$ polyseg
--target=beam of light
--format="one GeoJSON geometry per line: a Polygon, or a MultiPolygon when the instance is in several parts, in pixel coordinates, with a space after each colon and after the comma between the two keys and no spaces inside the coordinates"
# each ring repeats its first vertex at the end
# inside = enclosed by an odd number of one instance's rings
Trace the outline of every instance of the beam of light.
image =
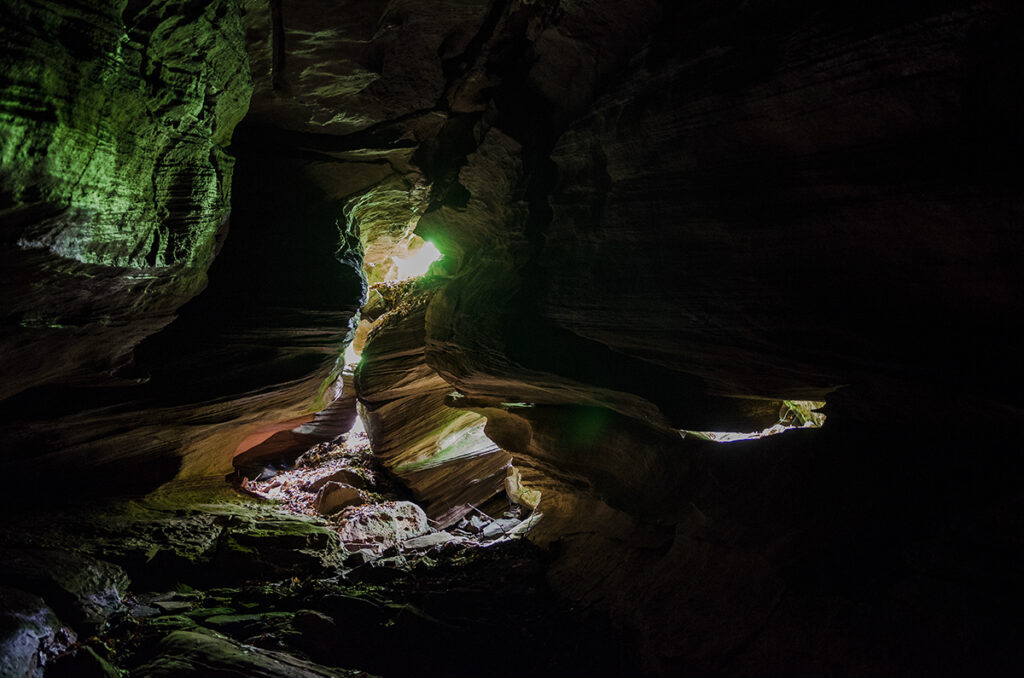
{"type": "Polygon", "coordinates": [[[432,263],[441,259],[443,255],[432,242],[425,241],[423,245],[404,258],[397,258],[393,260],[397,269],[397,278],[401,280],[421,276],[427,273],[432,263]]]}
{"type": "Polygon", "coordinates": [[[359,363],[361,359],[361,355],[356,350],[353,342],[351,342],[346,349],[344,356],[345,365],[350,365],[359,363]]]}

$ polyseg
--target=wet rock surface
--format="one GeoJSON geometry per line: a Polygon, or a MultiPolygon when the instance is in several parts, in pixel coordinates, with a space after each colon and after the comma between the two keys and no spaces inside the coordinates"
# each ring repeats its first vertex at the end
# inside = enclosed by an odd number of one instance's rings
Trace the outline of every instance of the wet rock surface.
{"type": "Polygon", "coordinates": [[[163,678],[185,675],[224,676],[244,675],[265,678],[355,678],[370,675],[359,671],[334,670],[295,658],[284,653],[257,649],[215,635],[185,631],[176,631],[167,635],[157,647],[158,656],[151,662],[138,668],[133,675],[163,678]]]}
{"type": "MultiPolygon", "coordinates": [[[[74,6],[30,0],[7,3],[0,50],[6,76],[0,86],[8,106],[0,116],[5,141],[0,166],[0,259],[4,272],[0,313],[0,365],[5,375],[0,416],[4,458],[7,462],[50,471],[31,475],[10,492],[32,501],[44,491],[63,499],[114,492],[145,492],[174,477],[228,473],[232,453],[251,436],[313,422],[314,413],[330,404],[335,393],[318,388],[334,375],[336,352],[358,303],[362,282],[345,246],[338,257],[337,206],[301,176],[301,168],[259,146],[227,148],[237,124],[247,112],[253,87],[245,2],[222,0],[199,7],[177,0],[132,3],[127,9],[92,0],[74,6]],[[306,195],[286,202],[271,196],[290,180],[306,195]],[[234,232],[250,231],[249,245],[225,246],[231,215],[234,232]],[[304,224],[282,243],[275,230],[280,223],[304,224]],[[235,172],[235,156],[247,154],[253,159],[235,172]],[[232,189],[255,198],[232,201],[232,189]],[[308,267],[306,257],[320,258],[322,266],[308,267]]],[[[299,452],[326,435],[306,432],[291,446],[299,452]]],[[[355,414],[350,406],[337,413],[342,420],[355,414]]]]}

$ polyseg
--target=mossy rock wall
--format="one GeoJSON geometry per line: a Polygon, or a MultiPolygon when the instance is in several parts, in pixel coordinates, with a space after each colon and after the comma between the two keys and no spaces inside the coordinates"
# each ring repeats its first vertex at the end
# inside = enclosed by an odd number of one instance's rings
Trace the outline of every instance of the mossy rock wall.
{"type": "Polygon", "coordinates": [[[201,290],[229,211],[233,159],[225,150],[235,126],[247,112],[252,87],[238,2],[219,0],[201,5],[173,0],[125,4],[90,0],[76,3],[6,1],[0,35],[0,221],[4,234],[0,255],[5,269],[2,348],[2,366],[18,365],[17,379],[5,380],[2,396],[48,381],[88,378],[113,370],[137,341],[169,322],[175,309],[201,290]]]}

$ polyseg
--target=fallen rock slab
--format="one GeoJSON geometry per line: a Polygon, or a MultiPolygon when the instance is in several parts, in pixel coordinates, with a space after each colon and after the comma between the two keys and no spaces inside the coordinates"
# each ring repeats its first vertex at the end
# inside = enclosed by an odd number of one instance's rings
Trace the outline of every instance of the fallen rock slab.
{"type": "Polygon", "coordinates": [[[521,521],[514,519],[500,519],[494,521],[486,526],[480,535],[485,539],[489,539],[501,536],[508,535],[519,525],[521,521]]]}
{"type": "Polygon", "coordinates": [[[464,543],[465,539],[451,534],[447,532],[441,531],[416,537],[405,541],[400,544],[401,548],[405,550],[424,550],[449,544],[455,544],[464,543]]]}
{"type": "Polygon", "coordinates": [[[186,612],[193,609],[193,603],[186,601],[155,601],[152,605],[165,613],[172,614],[186,612]]]}
{"type": "Polygon", "coordinates": [[[248,678],[372,678],[371,674],[359,671],[331,668],[301,660],[285,653],[261,649],[229,640],[189,631],[174,631],[164,638],[158,646],[158,654],[152,661],[136,670],[132,675],[141,678],[177,678],[183,676],[201,676],[205,678],[244,676],[248,678]]]}

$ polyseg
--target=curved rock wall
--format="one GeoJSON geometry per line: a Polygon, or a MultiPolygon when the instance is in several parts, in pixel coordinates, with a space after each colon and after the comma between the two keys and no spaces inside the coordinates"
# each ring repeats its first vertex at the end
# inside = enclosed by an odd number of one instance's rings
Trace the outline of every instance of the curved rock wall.
{"type": "MultiPolygon", "coordinates": [[[[13,2],[3,28],[4,98],[3,181],[3,329],[4,401],[0,408],[5,463],[26,476],[17,489],[33,499],[144,490],[172,477],[223,474],[231,470],[231,455],[246,438],[269,427],[295,426],[329,403],[341,347],[361,295],[358,243],[348,242],[336,223],[341,213],[337,186],[327,193],[310,174],[301,153],[243,134],[230,150],[243,161],[237,173],[226,149],[235,127],[248,110],[254,79],[267,76],[249,67],[273,26],[259,23],[261,3],[169,1],[126,5],[13,2]],[[225,243],[230,205],[233,236],[225,243]]],[[[361,189],[377,179],[356,178],[361,189]]]]}
{"type": "Polygon", "coordinates": [[[460,403],[488,416],[488,435],[512,454],[527,483],[541,491],[544,519],[533,535],[561,554],[551,574],[559,589],[589,609],[604,609],[637,635],[654,672],[889,671],[896,667],[970,667],[974,650],[1004,662],[1014,654],[997,621],[1007,613],[996,592],[1010,581],[1007,567],[973,556],[975,529],[1012,551],[1020,465],[1006,455],[1021,417],[1011,345],[1018,331],[1020,272],[1008,264],[1020,249],[1019,171],[1007,161],[1022,139],[1009,123],[1020,111],[1021,72],[1000,63],[1019,53],[1006,32],[1022,18],[1006,5],[921,3],[866,15],[851,2],[811,11],[799,3],[753,3],[715,10],[685,3],[621,17],[595,6],[510,6],[480,50],[477,71],[491,76],[476,115],[453,114],[435,143],[417,156],[434,188],[417,230],[448,254],[449,279],[427,307],[427,364],[466,396],[460,403]],[[721,447],[680,437],[678,429],[759,429],[781,398],[829,399],[827,430],[721,447]],[[993,567],[996,582],[982,584],[979,567],[993,567]],[[962,605],[975,606],[962,627],[962,605]]]}
{"type": "Polygon", "coordinates": [[[120,366],[138,341],[169,323],[176,308],[201,290],[228,212],[233,161],[224,149],[247,109],[251,88],[238,6],[226,0],[199,7],[172,0],[121,7],[108,3],[5,2],[2,95],[3,150],[0,159],[0,199],[3,203],[4,331],[2,352],[5,397],[47,382],[96,381],[120,366]]]}

